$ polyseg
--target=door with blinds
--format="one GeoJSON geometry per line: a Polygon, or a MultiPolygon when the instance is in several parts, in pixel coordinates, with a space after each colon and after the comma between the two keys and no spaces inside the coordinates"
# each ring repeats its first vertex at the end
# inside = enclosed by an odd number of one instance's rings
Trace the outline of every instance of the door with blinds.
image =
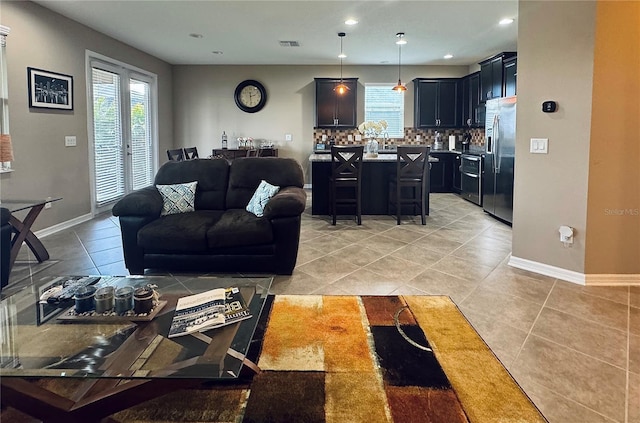
{"type": "Polygon", "coordinates": [[[93,139],[92,145],[93,155],[93,209],[95,214],[108,208],[125,194],[152,184],[156,166],[157,137],[155,127],[155,77],[121,66],[92,59],[90,73],[93,139]]]}

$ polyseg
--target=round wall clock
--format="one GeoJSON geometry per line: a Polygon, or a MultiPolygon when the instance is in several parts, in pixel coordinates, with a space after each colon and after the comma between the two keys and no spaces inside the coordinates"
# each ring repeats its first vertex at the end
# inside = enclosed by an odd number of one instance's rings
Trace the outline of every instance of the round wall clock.
{"type": "Polygon", "coordinates": [[[253,80],[246,80],[237,85],[235,90],[234,97],[237,106],[246,113],[254,113],[260,111],[265,106],[267,98],[267,94],[264,86],[260,82],[253,80]]]}

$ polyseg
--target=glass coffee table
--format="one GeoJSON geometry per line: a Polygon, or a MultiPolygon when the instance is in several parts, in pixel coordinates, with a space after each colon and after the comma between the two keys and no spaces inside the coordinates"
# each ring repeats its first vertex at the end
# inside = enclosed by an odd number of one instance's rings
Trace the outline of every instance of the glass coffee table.
{"type": "Polygon", "coordinates": [[[73,316],[74,300],[58,307],[38,300],[49,288],[74,277],[49,277],[38,280],[0,301],[0,379],[2,402],[37,418],[45,420],[67,419],[87,421],[96,421],[113,413],[175,390],[198,386],[205,382],[223,383],[236,382],[251,374],[248,368],[259,371],[255,364],[246,358],[254,338],[273,278],[269,277],[243,277],[101,276],[95,287],[110,285],[117,289],[125,286],[138,287],[152,285],[159,294],[158,302],[162,307],[145,316],[73,316]],[[167,338],[178,298],[214,289],[238,287],[251,313],[250,318],[225,326],[191,335],[167,338]],[[40,383],[47,379],[75,381],[74,393],[63,396],[46,388],[51,383],[40,383]]]}

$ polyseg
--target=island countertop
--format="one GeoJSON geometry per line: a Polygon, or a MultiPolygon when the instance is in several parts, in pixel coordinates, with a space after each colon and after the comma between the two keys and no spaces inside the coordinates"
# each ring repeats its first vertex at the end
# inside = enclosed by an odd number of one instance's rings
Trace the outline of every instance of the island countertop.
{"type": "MultiPolygon", "coordinates": [[[[366,154],[363,155],[363,162],[396,162],[398,156],[394,153],[380,153],[376,156],[370,156],[366,154]]],[[[309,162],[331,162],[331,154],[323,153],[312,153],[309,158],[309,162]]],[[[437,162],[439,161],[436,157],[429,156],[429,162],[437,162]]]]}

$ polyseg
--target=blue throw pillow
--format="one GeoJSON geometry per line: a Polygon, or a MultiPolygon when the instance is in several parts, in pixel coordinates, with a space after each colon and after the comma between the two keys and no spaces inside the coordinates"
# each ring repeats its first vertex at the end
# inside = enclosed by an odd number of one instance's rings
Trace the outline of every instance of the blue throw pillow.
{"type": "Polygon", "coordinates": [[[170,185],[156,185],[156,187],[162,196],[163,200],[163,207],[161,215],[166,215],[189,212],[195,211],[195,196],[197,181],[187,183],[170,185]]]}
{"type": "Polygon", "coordinates": [[[270,199],[279,191],[280,187],[276,186],[270,184],[263,179],[254,193],[246,208],[247,211],[252,213],[261,218],[264,214],[264,208],[270,199]]]}

